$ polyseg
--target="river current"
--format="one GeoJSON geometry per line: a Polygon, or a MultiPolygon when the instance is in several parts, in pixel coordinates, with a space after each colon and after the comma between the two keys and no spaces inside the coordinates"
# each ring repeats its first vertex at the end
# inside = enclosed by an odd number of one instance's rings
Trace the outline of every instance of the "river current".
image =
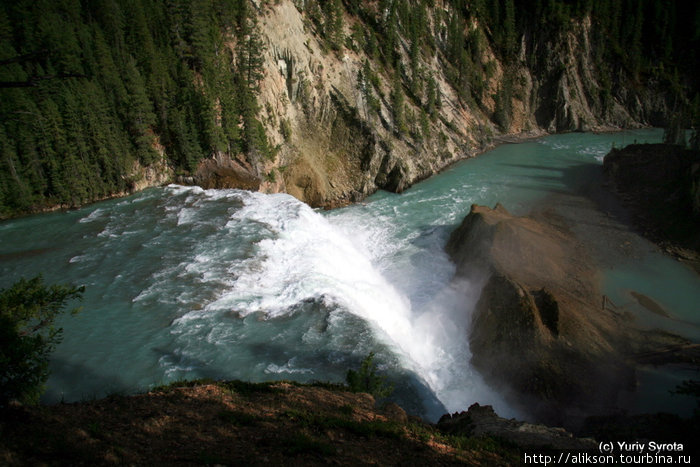
{"type": "MultiPolygon", "coordinates": [[[[487,387],[469,364],[468,334],[471,309],[478,298],[480,284],[452,281],[455,268],[443,250],[449,235],[476,202],[492,206],[499,201],[514,214],[525,214],[548,194],[573,192],[592,181],[571,175],[573,167],[597,168],[612,145],[660,141],[660,130],[641,130],[612,134],[578,134],[556,135],[525,143],[504,145],[474,159],[464,161],[400,194],[380,192],[359,204],[331,211],[317,211],[287,195],[254,193],[237,190],[207,190],[173,185],[63,213],[44,214],[0,223],[0,287],[7,287],[19,278],[43,273],[46,281],[86,285],[82,313],[61,318],[65,338],[53,355],[46,402],[88,399],[114,393],[133,393],[176,380],[201,378],[250,380],[343,381],[348,369],[356,367],[369,352],[375,352],[379,367],[396,387],[394,398],[410,411],[434,420],[446,411],[465,410],[472,403],[492,404],[501,416],[522,416],[504,402],[496,389],[487,387]]],[[[606,291],[620,303],[632,289],[651,297],[672,312],[671,318],[646,316],[653,324],[697,339],[699,319],[696,308],[700,300],[700,280],[683,265],[657,254],[650,246],[648,255],[618,266],[606,274],[606,291]]],[[[637,403],[645,410],[673,410],[678,404],[667,391],[688,375],[651,373],[644,377],[650,390],[640,392],[637,403]]]]}

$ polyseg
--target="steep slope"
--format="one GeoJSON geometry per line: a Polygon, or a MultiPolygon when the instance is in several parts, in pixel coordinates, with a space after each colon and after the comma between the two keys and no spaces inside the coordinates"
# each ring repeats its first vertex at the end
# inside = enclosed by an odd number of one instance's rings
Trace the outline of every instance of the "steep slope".
{"type": "Polygon", "coordinates": [[[345,46],[334,49],[324,37],[325,22],[315,23],[309,1],[303,7],[284,0],[261,8],[261,30],[266,46],[263,77],[260,86],[261,117],[273,145],[281,148],[275,161],[263,166],[268,182],[261,185],[264,191],[286,191],[314,206],[330,207],[357,200],[378,189],[398,192],[454,162],[486,150],[506,135],[531,136],[547,132],[603,130],[662,123],[670,94],[660,86],[640,86],[631,90],[631,80],[620,79],[615,93],[597,65],[592,43],[595,30],[590,15],[568,19],[568,23],[540,34],[522,33],[517,51],[506,55],[498,51],[489,28],[480,22],[477,13],[460,11],[450,2],[438,2],[431,8],[421,1],[409,11],[420,19],[406,20],[394,5],[383,13],[375,2],[341,11],[345,46]],[[371,42],[377,41],[396,30],[396,49],[387,57],[382,50],[373,56],[371,42]],[[420,34],[412,33],[415,21],[424,29],[420,34]]]}
{"type": "Polygon", "coordinates": [[[398,192],[461,158],[471,157],[507,137],[565,131],[586,131],[665,123],[669,113],[700,105],[694,76],[697,66],[696,3],[675,2],[555,1],[550,2],[434,0],[361,2],[354,0],[233,0],[226,2],[107,0],[86,4],[75,0],[40,3],[24,0],[0,7],[0,218],[57,206],[68,207],[170,181],[290,193],[312,205],[331,207],[358,200],[379,188],[398,192]]]}
{"type": "Polygon", "coordinates": [[[512,445],[487,436],[444,435],[435,428],[416,418],[409,420],[405,412],[395,404],[387,404],[384,409],[377,408],[371,395],[346,392],[342,387],[302,386],[283,382],[254,384],[234,381],[214,384],[190,383],[170,386],[147,394],[126,397],[116,396],[96,401],[40,407],[21,407],[4,411],[0,420],[0,462],[4,465],[264,465],[516,465],[520,452],[512,445]]]}
{"type": "Polygon", "coordinates": [[[603,170],[608,184],[633,212],[635,224],[647,236],[679,259],[689,262],[696,270],[700,270],[700,151],[687,149],[680,146],[665,144],[644,145],[634,144],[621,149],[613,149],[605,156],[603,170]]]}

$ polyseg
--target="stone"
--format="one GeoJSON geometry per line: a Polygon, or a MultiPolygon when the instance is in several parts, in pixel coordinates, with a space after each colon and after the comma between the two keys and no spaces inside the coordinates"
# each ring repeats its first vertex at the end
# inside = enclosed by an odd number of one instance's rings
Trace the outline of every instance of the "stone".
{"type": "Polygon", "coordinates": [[[597,443],[591,438],[575,438],[571,433],[560,427],[552,427],[499,417],[490,405],[482,406],[475,402],[466,412],[442,415],[437,425],[438,429],[446,433],[476,437],[483,436],[491,436],[506,440],[524,449],[540,450],[544,449],[561,450],[592,451],[597,449],[597,443]]]}

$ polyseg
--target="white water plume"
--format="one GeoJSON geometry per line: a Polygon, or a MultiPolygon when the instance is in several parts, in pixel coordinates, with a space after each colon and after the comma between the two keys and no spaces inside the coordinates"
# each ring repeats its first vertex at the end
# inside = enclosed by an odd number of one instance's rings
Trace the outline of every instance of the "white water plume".
{"type": "Polygon", "coordinates": [[[420,309],[413,309],[411,297],[389,280],[374,261],[385,262],[408,245],[397,243],[396,237],[372,217],[332,219],[342,228],[335,227],[328,219],[292,197],[284,194],[267,195],[258,193],[237,192],[236,196],[244,206],[233,213],[225,228],[247,231],[253,224],[261,237],[250,258],[232,263],[229,268],[230,284],[220,295],[201,310],[192,311],[175,322],[183,335],[189,334],[184,328],[212,314],[233,312],[241,318],[256,313],[271,319],[295,313],[299,304],[315,301],[342,309],[365,320],[374,331],[376,337],[395,352],[405,369],[412,371],[424,381],[448,410],[463,410],[473,402],[494,404],[505,415],[512,414],[470,367],[467,339],[468,312],[478,296],[479,285],[465,282],[448,285],[452,272],[438,271],[446,261],[428,262],[417,268],[406,265],[392,279],[412,283],[426,282],[434,289],[437,282],[433,276],[446,279],[438,290],[416,290],[420,309]],[[408,278],[400,275],[414,275],[408,278]]]}

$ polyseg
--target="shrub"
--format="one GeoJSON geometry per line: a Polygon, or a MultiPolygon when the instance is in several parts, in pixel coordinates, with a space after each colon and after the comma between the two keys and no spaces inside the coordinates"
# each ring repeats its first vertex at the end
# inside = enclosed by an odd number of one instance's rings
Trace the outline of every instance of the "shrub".
{"type": "Polygon", "coordinates": [[[394,390],[393,385],[386,383],[386,378],[376,374],[376,365],[373,361],[374,357],[374,352],[370,352],[363,360],[359,371],[349,369],[346,376],[346,381],[351,391],[356,392],[366,392],[378,398],[388,397],[394,390]]]}
{"type": "MultiPolygon", "coordinates": [[[[54,321],[58,315],[64,312],[68,301],[81,298],[85,288],[62,285],[45,286],[41,275],[29,280],[22,279],[7,289],[0,290],[0,407],[5,406],[11,401],[15,400],[24,403],[36,403],[44,390],[44,385],[48,377],[48,366],[50,354],[61,339],[62,329],[53,327],[54,321]]],[[[70,312],[77,313],[77,307],[70,312]]]]}
{"type": "Polygon", "coordinates": [[[292,134],[292,129],[291,124],[289,120],[283,118],[280,122],[280,131],[285,141],[288,142],[291,140],[292,134]]]}

